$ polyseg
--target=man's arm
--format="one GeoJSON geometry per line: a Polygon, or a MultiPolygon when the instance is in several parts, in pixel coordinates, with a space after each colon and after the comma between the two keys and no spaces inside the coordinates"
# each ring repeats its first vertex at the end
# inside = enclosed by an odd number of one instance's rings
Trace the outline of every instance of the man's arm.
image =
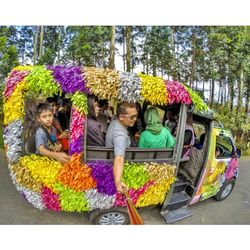
{"type": "Polygon", "coordinates": [[[114,156],[115,154],[113,169],[114,179],[117,191],[121,193],[123,193],[128,190],[128,187],[122,182],[122,178],[124,165],[124,160],[127,146],[126,137],[122,136],[116,136],[114,139],[114,156]]]}
{"type": "Polygon", "coordinates": [[[124,162],[124,157],[122,156],[116,156],[114,159],[114,163],[113,170],[115,185],[118,192],[123,193],[128,190],[128,187],[122,182],[122,178],[124,162]]]}
{"type": "Polygon", "coordinates": [[[70,155],[69,157],[66,153],[62,152],[54,152],[49,150],[44,147],[44,145],[40,145],[39,148],[39,152],[40,154],[45,156],[50,157],[62,163],[67,163],[70,159],[70,155]]]}

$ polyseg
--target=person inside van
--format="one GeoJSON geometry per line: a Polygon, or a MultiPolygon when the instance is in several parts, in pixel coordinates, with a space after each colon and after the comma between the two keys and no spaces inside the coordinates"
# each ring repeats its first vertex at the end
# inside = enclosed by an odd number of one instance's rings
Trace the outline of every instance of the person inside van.
{"type": "Polygon", "coordinates": [[[101,110],[99,106],[98,99],[96,96],[93,95],[88,97],[88,106],[87,125],[87,145],[92,146],[105,146],[104,135],[102,131],[101,125],[97,120],[97,118],[101,110]]]}
{"type": "Polygon", "coordinates": [[[162,125],[161,119],[158,111],[156,107],[151,107],[146,110],[144,117],[146,125],[145,131],[141,134],[139,142],[139,147],[142,148],[172,148],[174,147],[176,142],[174,137],[171,134],[169,130],[162,125]]]}
{"type": "Polygon", "coordinates": [[[198,149],[201,150],[203,147],[205,139],[206,133],[204,133],[200,135],[199,143],[193,145],[198,149]]]}
{"type": "Polygon", "coordinates": [[[138,146],[139,138],[141,134],[144,130],[145,128],[145,124],[143,115],[142,108],[139,102],[136,102],[136,106],[137,112],[138,115],[135,123],[133,127],[129,127],[128,129],[131,141],[131,147],[136,147],[138,146]]]}
{"type": "Polygon", "coordinates": [[[45,103],[42,103],[37,106],[36,113],[37,119],[40,125],[37,130],[35,136],[36,153],[41,155],[50,157],[62,163],[66,163],[69,161],[70,157],[64,152],[62,152],[62,147],[61,143],[57,140],[56,129],[52,124],[53,122],[53,109],[49,104],[45,103]]]}
{"type": "Polygon", "coordinates": [[[64,132],[61,126],[60,122],[57,116],[58,108],[57,100],[56,99],[52,97],[48,97],[46,101],[52,108],[53,114],[53,120],[52,124],[54,128],[55,126],[57,133],[57,138],[60,142],[62,145],[62,149],[67,152],[69,148],[69,130],[65,130],[64,132]]]}
{"type": "Polygon", "coordinates": [[[70,117],[71,105],[69,100],[67,99],[62,99],[60,100],[59,101],[59,105],[58,111],[56,115],[60,123],[62,130],[65,131],[69,130],[70,117]]]}
{"type": "Polygon", "coordinates": [[[191,113],[190,112],[187,116],[186,124],[185,128],[184,143],[183,155],[181,156],[186,157],[190,155],[190,150],[193,145],[194,147],[195,139],[195,135],[193,127],[193,117],[191,113]]]}
{"type": "Polygon", "coordinates": [[[174,115],[173,111],[167,111],[166,114],[166,118],[167,118],[165,122],[165,127],[168,128],[172,135],[174,133],[174,129],[175,129],[177,124],[175,115],[174,115]]]}
{"type": "Polygon", "coordinates": [[[133,103],[121,102],[117,107],[116,114],[116,118],[113,119],[110,124],[107,131],[105,143],[106,147],[114,148],[114,156],[113,171],[115,184],[116,188],[119,193],[123,193],[129,189],[126,184],[122,182],[122,178],[124,163],[125,154],[128,147],[130,148],[131,142],[127,127],[133,127],[137,118],[137,114],[136,105],[133,103]]]}
{"type": "Polygon", "coordinates": [[[106,135],[108,127],[110,123],[113,116],[113,107],[109,105],[109,104],[108,100],[104,99],[98,101],[100,109],[100,111],[97,117],[97,120],[101,125],[102,132],[104,133],[104,137],[106,135]]]}

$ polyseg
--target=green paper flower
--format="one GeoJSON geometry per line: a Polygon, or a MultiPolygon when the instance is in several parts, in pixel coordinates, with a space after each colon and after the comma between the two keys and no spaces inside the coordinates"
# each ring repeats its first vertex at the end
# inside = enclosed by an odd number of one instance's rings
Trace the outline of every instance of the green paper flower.
{"type": "Polygon", "coordinates": [[[131,163],[125,162],[124,166],[123,179],[124,183],[130,188],[138,189],[139,188],[143,186],[149,179],[149,177],[147,173],[143,164],[137,163],[131,163]]]}
{"type": "Polygon", "coordinates": [[[71,100],[72,100],[73,107],[74,105],[80,113],[84,115],[87,115],[88,111],[87,102],[87,95],[79,92],[78,91],[72,96],[71,100]]]}
{"type": "Polygon", "coordinates": [[[54,189],[55,187],[56,192],[58,192],[59,196],[60,204],[63,211],[74,212],[76,211],[77,212],[89,211],[89,208],[88,203],[85,197],[85,193],[83,192],[77,192],[69,188],[64,187],[61,183],[56,183],[54,189]]]}
{"type": "Polygon", "coordinates": [[[42,93],[47,96],[52,96],[55,94],[61,93],[62,91],[60,87],[55,81],[52,74],[52,71],[48,70],[43,66],[36,66],[31,69],[31,70],[29,74],[26,78],[26,80],[29,92],[31,92],[35,94],[39,94],[42,93]]]}
{"type": "Polygon", "coordinates": [[[190,95],[193,103],[194,103],[194,104],[196,108],[196,109],[201,111],[206,110],[204,111],[208,110],[208,106],[204,103],[203,99],[194,91],[190,88],[184,85],[183,85],[190,95]]]}

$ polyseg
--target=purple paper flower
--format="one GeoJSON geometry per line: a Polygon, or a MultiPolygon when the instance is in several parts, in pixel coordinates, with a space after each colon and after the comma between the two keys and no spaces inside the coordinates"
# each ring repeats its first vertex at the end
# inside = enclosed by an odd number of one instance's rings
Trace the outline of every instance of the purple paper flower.
{"type": "Polygon", "coordinates": [[[116,189],[114,181],[113,170],[113,169],[112,165],[107,163],[108,162],[100,161],[96,161],[94,162],[88,162],[87,164],[91,169],[92,167],[92,175],[95,180],[97,184],[97,188],[98,192],[109,195],[113,195],[116,193],[116,189]]]}
{"type": "Polygon", "coordinates": [[[59,65],[57,66],[47,66],[47,69],[52,71],[54,79],[60,84],[63,91],[63,92],[68,93],[73,93],[77,91],[88,93],[90,93],[90,91],[86,86],[84,79],[85,78],[82,72],[80,67],[72,66],[63,66],[59,65]]]}
{"type": "Polygon", "coordinates": [[[80,138],[74,141],[70,142],[70,153],[68,154],[72,155],[76,153],[82,153],[83,151],[83,137],[80,138]]]}

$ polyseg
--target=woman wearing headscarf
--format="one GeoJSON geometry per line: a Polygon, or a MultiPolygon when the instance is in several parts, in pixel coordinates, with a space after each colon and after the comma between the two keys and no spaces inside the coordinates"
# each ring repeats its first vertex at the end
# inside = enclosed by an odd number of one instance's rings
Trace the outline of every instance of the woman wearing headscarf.
{"type": "Polygon", "coordinates": [[[97,97],[93,96],[89,96],[88,99],[88,106],[87,125],[87,145],[92,146],[105,146],[104,135],[101,128],[101,124],[97,121],[97,116],[99,115],[100,111],[100,109],[97,97]]]}
{"type": "Polygon", "coordinates": [[[144,115],[144,118],[146,125],[145,131],[141,134],[139,142],[139,147],[142,148],[173,148],[175,145],[175,140],[168,129],[164,127],[163,126],[157,109],[153,107],[149,107],[151,108],[147,109],[144,115]]]}

